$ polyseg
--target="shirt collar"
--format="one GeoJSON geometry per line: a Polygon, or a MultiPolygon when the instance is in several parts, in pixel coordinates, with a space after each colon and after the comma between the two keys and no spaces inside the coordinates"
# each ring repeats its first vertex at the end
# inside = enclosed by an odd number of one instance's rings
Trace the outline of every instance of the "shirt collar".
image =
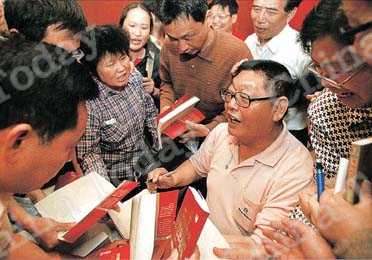
{"type": "MultiPolygon", "coordinates": [[[[241,166],[253,166],[256,160],[257,161],[270,167],[274,167],[277,163],[284,155],[288,149],[288,142],[287,140],[289,133],[286,125],[283,121],[283,128],[281,132],[274,142],[263,151],[258,154],[251,157],[240,163],[241,166]]],[[[238,142],[235,137],[229,135],[229,143],[232,147],[236,147],[238,142]]]]}
{"type": "Polygon", "coordinates": [[[213,61],[214,53],[216,42],[217,33],[213,29],[209,29],[208,36],[206,41],[203,47],[199,53],[198,54],[199,57],[206,60],[211,62],[213,61]]]}
{"type": "Polygon", "coordinates": [[[97,85],[99,90],[99,95],[104,98],[107,98],[111,96],[116,95],[121,93],[121,91],[115,90],[109,87],[104,83],[96,77],[93,77],[93,78],[97,85]]]}
{"type": "Polygon", "coordinates": [[[269,49],[271,53],[275,54],[276,53],[279,51],[283,44],[283,42],[286,42],[287,40],[287,35],[290,30],[291,29],[289,25],[287,24],[279,34],[275,36],[262,46],[261,46],[257,36],[256,34],[256,46],[260,48],[265,47],[269,49]]]}

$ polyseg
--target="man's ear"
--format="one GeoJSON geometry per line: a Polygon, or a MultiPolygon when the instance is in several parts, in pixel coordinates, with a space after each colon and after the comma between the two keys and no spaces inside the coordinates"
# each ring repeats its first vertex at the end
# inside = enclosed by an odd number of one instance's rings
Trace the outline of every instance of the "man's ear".
{"type": "Polygon", "coordinates": [[[26,139],[30,138],[30,137],[32,133],[32,127],[28,124],[18,124],[10,129],[10,130],[5,136],[4,148],[5,154],[6,154],[8,159],[13,160],[11,159],[16,157],[15,156],[20,150],[23,144],[26,139]]]}
{"type": "Polygon", "coordinates": [[[237,21],[237,14],[235,14],[231,16],[232,18],[232,24],[235,24],[237,21]]]}
{"type": "Polygon", "coordinates": [[[274,104],[273,109],[273,120],[274,122],[278,122],[283,119],[284,116],[288,108],[288,105],[289,103],[287,98],[283,96],[282,96],[278,98],[277,99],[274,104]]]}
{"type": "Polygon", "coordinates": [[[294,9],[290,11],[288,15],[287,22],[288,23],[293,19],[296,14],[297,10],[297,7],[294,8],[294,9]]]}

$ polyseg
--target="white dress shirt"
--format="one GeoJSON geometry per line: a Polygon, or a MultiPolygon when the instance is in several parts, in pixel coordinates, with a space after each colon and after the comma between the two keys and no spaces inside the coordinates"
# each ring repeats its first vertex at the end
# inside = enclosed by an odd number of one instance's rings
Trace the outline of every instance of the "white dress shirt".
{"type": "MultiPolygon", "coordinates": [[[[254,59],[261,59],[272,60],[280,63],[288,69],[293,79],[297,79],[302,76],[311,59],[302,49],[301,44],[297,41],[299,33],[287,24],[281,32],[263,45],[261,45],[260,41],[255,33],[250,35],[246,38],[245,42],[249,48],[254,59]]],[[[306,111],[300,111],[295,107],[291,107],[288,112],[286,119],[287,125],[289,130],[300,130],[306,128],[306,111]]]]}

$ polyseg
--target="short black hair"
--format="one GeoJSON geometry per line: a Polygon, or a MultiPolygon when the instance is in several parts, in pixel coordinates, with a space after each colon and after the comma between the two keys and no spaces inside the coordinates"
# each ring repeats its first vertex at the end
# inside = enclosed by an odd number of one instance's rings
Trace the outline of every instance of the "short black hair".
{"type": "Polygon", "coordinates": [[[64,50],[58,47],[44,43],[36,43],[25,39],[21,34],[13,33],[0,43],[0,130],[18,124],[25,123],[31,125],[42,141],[47,143],[59,134],[67,130],[75,128],[77,124],[78,112],[78,105],[82,102],[92,99],[98,96],[98,90],[87,69],[76,61],[71,55],[64,50]]]}
{"type": "Polygon", "coordinates": [[[229,12],[231,16],[237,14],[239,9],[239,6],[236,0],[212,0],[208,5],[209,9],[216,5],[220,5],[223,9],[224,8],[228,7],[229,11],[229,12]]]}
{"type": "Polygon", "coordinates": [[[161,5],[159,18],[163,24],[167,25],[171,23],[175,20],[183,16],[188,18],[192,17],[194,21],[203,23],[205,19],[208,9],[208,5],[206,0],[163,0],[161,5]]]}
{"type": "Polygon", "coordinates": [[[150,31],[152,31],[153,27],[153,21],[152,17],[151,12],[143,3],[129,3],[123,10],[119,21],[119,25],[122,29],[125,20],[127,16],[129,11],[133,9],[139,8],[143,10],[149,15],[150,19],[150,31]]]}
{"type": "Polygon", "coordinates": [[[311,46],[313,42],[317,40],[326,36],[330,36],[337,42],[345,46],[349,45],[353,43],[353,38],[349,38],[341,37],[340,30],[342,28],[349,28],[347,18],[342,9],[338,8],[341,6],[341,0],[321,0],[317,6],[311,11],[305,19],[303,23],[302,28],[300,32],[299,37],[302,47],[307,54],[311,54],[311,46]]]}
{"type": "Polygon", "coordinates": [[[286,4],[284,8],[285,13],[286,12],[289,12],[293,10],[294,8],[298,8],[302,1],[303,0],[287,0],[286,4]]]}
{"type": "Polygon", "coordinates": [[[97,76],[97,66],[101,58],[107,54],[125,54],[129,56],[129,38],[127,34],[123,29],[113,25],[104,25],[100,26],[89,28],[84,32],[82,34],[82,38],[89,38],[96,43],[95,50],[92,50],[92,46],[86,44],[84,40],[81,43],[80,49],[84,52],[85,56],[81,61],[86,64],[93,75],[97,76]]]}
{"type": "Polygon", "coordinates": [[[290,101],[294,93],[294,83],[287,68],[283,65],[277,62],[270,60],[252,60],[250,61],[246,61],[239,65],[239,67],[234,72],[233,77],[237,76],[241,71],[248,71],[261,72],[265,77],[267,82],[266,86],[270,92],[274,95],[279,96],[277,97],[284,96],[290,101]]]}
{"type": "Polygon", "coordinates": [[[162,0],[143,0],[142,3],[145,7],[157,17],[159,17],[160,13],[160,9],[161,3],[162,0]]]}
{"type": "Polygon", "coordinates": [[[87,25],[87,23],[81,8],[76,0],[5,0],[4,5],[4,13],[9,29],[15,28],[29,40],[39,42],[44,38],[47,27],[51,25],[57,25],[60,30],[65,29],[69,30],[74,34],[84,30],[87,25]]]}

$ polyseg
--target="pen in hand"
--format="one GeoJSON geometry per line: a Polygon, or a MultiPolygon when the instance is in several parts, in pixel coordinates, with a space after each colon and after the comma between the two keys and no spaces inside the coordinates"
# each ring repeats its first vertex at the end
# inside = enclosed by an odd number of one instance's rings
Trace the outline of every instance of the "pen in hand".
{"type": "MultiPolygon", "coordinates": [[[[156,192],[157,188],[158,188],[158,184],[153,181],[153,178],[149,178],[148,180],[147,178],[146,185],[147,183],[147,188],[151,193],[156,192]]],[[[173,173],[174,175],[175,171],[171,171],[169,172],[168,172],[162,175],[158,176],[158,180],[159,178],[160,177],[170,177],[173,173]]]]}
{"type": "Polygon", "coordinates": [[[324,191],[325,186],[324,179],[324,171],[320,161],[317,160],[316,163],[316,174],[317,192],[317,198],[319,202],[320,198],[321,195],[324,191]]]}

